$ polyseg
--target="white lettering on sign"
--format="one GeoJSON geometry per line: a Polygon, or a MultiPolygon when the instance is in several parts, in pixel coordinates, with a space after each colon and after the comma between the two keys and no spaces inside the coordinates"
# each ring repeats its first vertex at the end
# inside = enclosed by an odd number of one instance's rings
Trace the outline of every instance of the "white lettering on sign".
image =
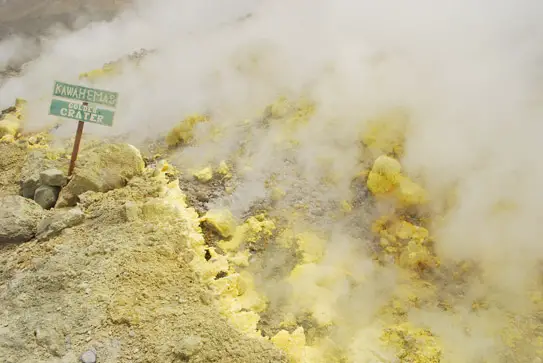
{"type": "Polygon", "coordinates": [[[111,106],[115,106],[117,99],[117,95],[116,93],[88,88],[79,86],[64,84],[56,81],[54,91],[54,95],[68,98],[77,99],[81,101],[105,104],[111,106]]]}
{"type": "Polygon", "coordinates": [[[91,112],[96,112],[96,108],[92,106],[79,104],[80,103],[69,103],[69,108],[72,109],[82,111],[84,112],[88,112],[93,113],[91,112]]]}
{"type": "Polygon", "coordinates": [[[68,112],[68,109],[64,108],[60,109],[60,115],[63,116],[67,116],[68,112]]]}

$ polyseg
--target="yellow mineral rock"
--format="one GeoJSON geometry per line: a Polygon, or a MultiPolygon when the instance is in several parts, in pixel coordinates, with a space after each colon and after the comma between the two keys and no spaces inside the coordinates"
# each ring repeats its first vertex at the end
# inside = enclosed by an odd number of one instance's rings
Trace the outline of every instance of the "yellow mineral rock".
{"type": "Polygon", "coordinates": [[[211,167],[207,167],[205,168],[200,170],[193,173],[193,176],[199,181],[203,183],[206,183],[212,180],[213,176],[213,172],[211,167]]]}
{"type": "Polygon", "coordinates": [[[207,117],[200,115],[193,115],[186,118],[176,126],[168,133],[166,137],[166,141],[167,145],[171,147],[175,146],[179,144],[184,144],[190,142],[193,138],[193,129],[198,123],[207,121],[207,117]]]}
{"type": "Polygon", "coordinates": [[[302,263],[308,263],[317,262],[321,260],[324,255],[326,243],[325,239],[322,239],[315,234],[308,232],[304,232],[296,235],[296,241],[298,246],[298,250],[302,255],[302,263]]]}
{"type": "Polygon", "coordinates": [[[416,270],[423,268],[428,268],[437,267],[439,263],[437,258],[428,247],[417,242],[412,240],[408,242],[407,246],[402,249],[399,261],[399,264],[403,267],[411,269],[416,270]]]}
{"type": "Polygon", "coordinates": [[[220,162],[218,167],[216,170],[217,173],[223,177],[221,178],[228,179],[233,178],[229,167],[227,163],[224,160],[220,162]]]}
{"type": "Polygon", "coordinates": [[[429,330],[414,327],[408,323],[402,324],[393,326],[385,330],[382,336],[382,340],[388,345],[395,348],[397,352],[397,357],[403,361],[407,362],[422,363],[441,363],[441,347],[436,337],[429,330]]]}
{"type": "Polygon", "coordinates": [[[234,217],[230,211],[225,209],[211,209],[202,217],[201,221],[204,222],[216,231],[220,236],[224,238],[228,238],[232,236],[236,230],[236,222],[234,217]]]}
{"type": "Polygon", "coordinates": [[[5,135],[0,138],[0,142],[5,143],[11,143],[15,142],[15,137],[13,135],[9,134],[5,135]]]}
{"type": "Polygon", "coordinates": [[[420,186],[402,174],[401,164],[395,159],[386,155],[380,155],[375,161],[371,170],[368,175],[367,184],[370,191],[376,195],[394,195],[398,201],[404,205],[413,205],[422,204],[427,201],[426,191],[420,186]]]}
{"type": "Polygon", "coordinates": [[[220,241],[219,246],[226,251],[237,251],[240,246],[244,243],[255,243],[260,240],[271,236],[276,227],[274,222],[266,218],[265,214],[260,214],[249,218],[248,218],[246,222],[236,228],[235,232],[231,240],[227,241],[220,241]]]}
{"type": "Polygon", "coordinates": [[[398,238],[405,239],[411,239],[421,243],[428,239],[429,233],[427,229],[423,227],[417,226],[405,221],[401,221],[398,223],[391,227],[395,229],[395,233],[398,238]]]}
{"type": "Polygon", "coordinates": [[[291,333],[285,330],[279,331],[271,340],[274,345],[286,352],[291,363],[325,363],[327,362],[318,349],[306,345],[305,333],[303,327],[298,327],[291,333]]]}
{"type": "Polygon", "coordinates": [[[344,200],[342,200],[340,204],[341,204],[341,209],[344,213],[348,213],[352,212],[353,207],[352,206],[348,201],[344,200]]]}
{"type": "Polygon", "coordinates": [[[17,98],[15,104],[15,116],[20,120],[24,120],[25,118],[25,114],[27,103],[27,101],[23,99],[19,98],[17,98]]]}
{"type": "Polygon", "coordinates": [[[268,106],[267,110],[272,118],[280,118],[286,116],[290,110],[292,106],[289,104],[288,100],[284,97],[280,97],[280,98],[270,105],[268,106]]]}
{"type": "Polygon", "coordinates": [[[117,62],[113,63],[106,64],[101,68],[82,73],[79,75],[79,79],[82,80],[86,79],[90,81],[94,81],[98,79],[118,73],[120,72],[119,64],[117,62]]]}
{"type": "Polygon", "coordinates": [[[228,316],[227,315],[228,319],[236,329],[250,337],[258,338],[262,338],[261,332],[257,329],[257,325],[261,317],[257,313],[250,311],[238,311],[240,312],[233,313],[228,316]]]}
{"type": "Polygon", "coordinates": [[[190,264],[194,271],[196,271],[205,283],[212,280],[220,273],[230,271],[228,261],[226,256],[217,253],[213,247],[207,248],[207,252],[210,256],[209,260],[200,254],[199,255],[195,255],[193,259],[190,264]]]}
{"type": "Polygon", "coordinates": [[[397,185],[401,178],[401,164],[395,159],[386,155],[382,155],[376,159],[368,176],[367,184],[370,191],[376,195],[385,194],[392,191],[397,185]]]}
{"type": "Polygon", "coordinates": [[[271,342],[276,346],[286,352],[291,359],[291,362],[300,362],[302,358],[303,353],[306,343],[305,335],[303,327],[299,327],[291,333],[285,330],[279,331],[275,336],[271,338],[271,342]]]}
{"type": "Polygon", "coordinates": [[[2,137],[6,135],[16,136],[20,129],[20,122],[18,118],[13,114],[12,113],[8,113],[3,115],[1,120],[0,121],[0,137],[2,137]]]}
{"type": "Polygon", "coordinates": [[[406,205],[414,205],[426,203],[427,199],[426,192],[423,188],[406,177],[401,177],[395,190],[395,195],[399,201],[406,205]]]}
{"type": "Polygon", "coordinates": [[[280,188],[278,187],[273,187],[271,191],[271,199],[274,201],[278,201],[282,199],[286,194],[287,193],[280,188]]]}
{"type": "Polygon", "coordinates": [[[229,253],[228,256],[228,261],[237,266],[241,267],[245,267],[249,266],[249,259],[250,255],[249,250],[243,250],[245,251],[241,251],[234,253],[229,253]]]}

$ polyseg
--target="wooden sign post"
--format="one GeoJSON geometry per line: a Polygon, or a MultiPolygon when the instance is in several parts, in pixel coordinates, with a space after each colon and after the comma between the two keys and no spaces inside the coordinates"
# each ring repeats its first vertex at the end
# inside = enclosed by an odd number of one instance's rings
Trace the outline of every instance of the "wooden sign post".
{"type": "Polygon", "coordinates": [[[73,172],[79,149],[85,121],[111,127],[113,125],[114,111],[117,103],[118,95],[117,93],[59,82],[55,82],[53,93],[53,97],[57,97],[61,99],[53,98],[50,107],[49,114],[60,117],[78,120],[78,125],[68,173],[69,177],[73,172]]]}

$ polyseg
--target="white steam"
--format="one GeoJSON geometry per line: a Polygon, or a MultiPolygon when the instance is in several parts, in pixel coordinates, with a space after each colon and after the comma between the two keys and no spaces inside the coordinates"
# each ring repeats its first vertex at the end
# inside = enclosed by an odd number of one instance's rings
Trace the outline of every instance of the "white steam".
{"type": "MultiPolygon", "coordinates": [[[[77,75],[141,48],[155,50],[138,67],[127,65],[121,75],[98,81],[94,86],[121,93],[113,129],[89,125],[84,132],[102,136],[127,135],[133,143],[160,136],[188,114],[212,112],[213,124],[225,129],[223,139],[184,150],[180,158],[200,166],[232,156],[246,134],[242,121],[257,116],[264,106],[280,95],[306,96],[316,102],[317,113],[310,123],[295,135],[300,142],[294,169],[284,165],[291,152],[278,146],[279,129],[253,130],[248,146],[250,169],[245,172],[246,181],[227,202],[239,216],[254,200],[264,196],[263,181],[273,172],[281,172],[288,187],[303,196],[316,194],[323,201],[349,199],[349,181],[359,170],[357,139],[367,119],[393,107],[406,107],[412,116],[403,164],[409,174],[420,175],[433,198],[436,212],[454,187],[456,204],[434,228],[438,252],[443,261],[473,259],[480,263],[484,272],[477,286],[514,311],[526,307],[525,291],[537,278],[537,264],[543,257],[543,223],[543,192],[543,162],[538,151],[542,136],[543,2],[535,0],[465,1],[395,0],[277,1],[264,0],[194,1],[140,1],[111,22],[95,23],[79,31],[52,38],[43,43],[41,56],[26,66],[21,77],[8,79],[0,88],[0,108],[10,106],[16,97],[27,98],[32,106],[27,128],[34,131],[52,121],[47,112],[54,80],[77,82],[77,75]],[[297,174],[311,182],[330,173],[340,176],[335,188],[312,185],[312,190],[296,189],[297,174]]],[[[466,312],[464,326],[440,310],[415,313],[412,318],[430,326],[442,336],[449,361],[477,362],[500,345],[491,333],[499,330],[501,321],[494,316],[477,317],[466,312]],[[463,333],[465,325],[472,330],[471,338],[463,333]]],[[[337,312],[347,325],[336,334],[341,337],[373,335],[363,330],[382,300],[381,288],[398,285],[389,270],[381,278],[363,269],[370,276],[365,291],[341,291],[337,312]]],[[[14,38],[0,43],[0,70],[26,54],[24,40],[14,38]]],[[[324,266],[351,254],[351,248],[330,248],[324,266]]],[[[70,135],[76,126],[68,121],[59,131],[60,135],[70,135]]],[[[359,253],[360,264],[366,266],[370,258],[359,253]]]]}

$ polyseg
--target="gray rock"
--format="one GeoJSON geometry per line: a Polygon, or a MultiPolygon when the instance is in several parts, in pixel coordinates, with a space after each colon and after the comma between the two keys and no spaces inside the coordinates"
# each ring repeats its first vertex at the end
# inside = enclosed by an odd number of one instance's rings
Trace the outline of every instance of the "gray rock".
{"type": "Polygon", "coordinates": [[[104,192],[124,186],[128,180],[134,176],[141,174],[144,168],[144,162],[139,150],[128,144],[103,144],[82,153],[71,179],[61,192],[56,207],[58,208],[70,206],[74,206],[78,200],[78,196],[88,191],[104,192]]]}
{"type": "Polygon", "coordinates": [[[60,190],[60,187],[46,185],[42,185],[37,188],[34,196],[34,200],[44,209],[48,209],[52,208],[55,204],[58,198],[60,190]]]}
{"type": "Polygon", "coordinates": [[[40,180],[39,175],[35,174],[29,176],[25,179],[21,181],[21,192],[23,197],[33,199],[36,191],[40,184],[40,180]]]}
{"type": "Polygon", "coordinates": [[[30,240],[35,236],[38,223],[44,216],[46,212],[34,201],[20,196],[7,196],[0,199],[0,243],[10,243],[25,242],[30,240]]]}
{"type": "Polygon", "coordinates": [[[40,181],[42,185],[46,185],[56,187],[64,187],[67,183],[67,178],[61,170],[52,168],[45,170],[40,173],[40,181]]]}
{"type": "Polygon", "coordinates": [[[57,211],[52,215],[41,220],[37,226],[37,238],[39,241],[43,241],[58,235],[65,229],[68,228],[73,227],[83,222],[85,217],[80,208],[76,207],[68,210],[63,210],[57,211]]]}
{"type": "Polygon", "coordinates": [[[96,354],[94,351],[90,350],[88,350],[81,355],[80,360],[83,363],[96,363],[96,358],[97,360],[96,354]]]}

